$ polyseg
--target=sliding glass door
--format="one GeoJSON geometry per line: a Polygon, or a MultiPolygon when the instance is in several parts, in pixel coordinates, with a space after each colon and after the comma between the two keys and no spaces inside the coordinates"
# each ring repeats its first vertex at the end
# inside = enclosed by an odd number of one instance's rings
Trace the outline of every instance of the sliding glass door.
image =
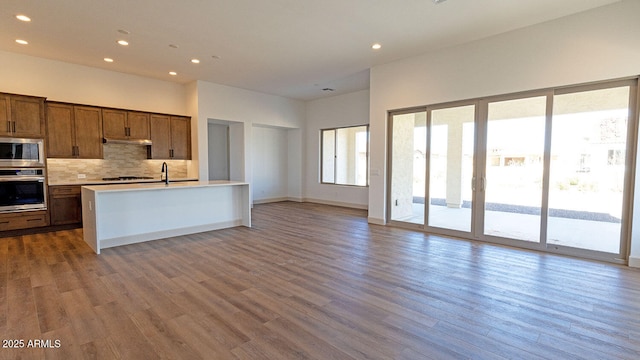
{"type": "Polygon", "coordinates": [[[414,111],[399,112],[390,114],[389,141],[390,145],[389,158],[390,166],[389,219],[392,223],[409,225],[435,233],[615,261],[623,258],[628,240],[628,224],[629,192],[633,165],[633,142],[638,127],[629,115],[636,112],[637,80],[630,80],[483,99],[461,103],[430,106],[414,111]]]}
{"type": "Polygon", "coordinates": [[[426,112],[421,110],[395,114],[390,118],[391,173],[391,182],[389,202],[390,220],[419,225],[423,225],[425,216],[425,175],[427,139],[426,112]]]}
{"type": "Polygon", "coordinates": [[[562,93],[554,96],[550,170],[549,213],[547,235],[547,244],[616,254],[620,252],[622,228],[624,215],[625,175],[629,170],[627,165],[630,98],[631,86],[626,85],[617,87],[562,93]]]}
{"type": "Polygon", "coordinates": [[[542,209],[543,171],[543,164],[545,144],[545,127],[547,107],[547,96],[542,96],[528,97],[488,102],[487,107],[486,125],[485,162],[481,185],[484,196],[483,216],[484,220],[483,234],[500,237],[535,242],[539,242],[542,209]]]}
{"type": "Polygon", "coordinates": [[[438,109],[434,109],[429,112],[430,136],[428,156],[429,176],[428,226],[471,233],[473,195],[471,183],[473,176],[475,125],[475,119],[476,107],[474,103],[469,105],[453,106],[438,109]]]}

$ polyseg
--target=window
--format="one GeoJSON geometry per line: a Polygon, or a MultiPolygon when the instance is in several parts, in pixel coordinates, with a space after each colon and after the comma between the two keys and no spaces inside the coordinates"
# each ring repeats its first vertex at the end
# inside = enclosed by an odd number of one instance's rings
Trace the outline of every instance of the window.
{"type": "Polygon", "coordinates": [[[362,126],[328,129],[321,130],[321,183],[361,186],[368,186],[368,125],[362,125],[362,126]]]}

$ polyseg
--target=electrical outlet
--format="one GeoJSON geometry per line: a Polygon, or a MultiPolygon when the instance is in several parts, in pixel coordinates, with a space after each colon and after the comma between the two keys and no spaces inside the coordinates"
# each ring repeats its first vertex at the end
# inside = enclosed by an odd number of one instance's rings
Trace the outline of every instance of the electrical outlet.
{"type": "Polygon", "coordinates": [[[77,174],[77,178],[80,179],[84,179],[86,178],[86,174],[77,174]]]}

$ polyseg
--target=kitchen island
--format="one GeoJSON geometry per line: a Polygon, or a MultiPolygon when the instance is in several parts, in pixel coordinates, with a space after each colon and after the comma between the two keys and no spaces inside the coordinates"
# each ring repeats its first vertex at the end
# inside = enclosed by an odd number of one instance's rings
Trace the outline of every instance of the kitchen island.
{"type": "Polygon", "coordinates": [[[251,227],[251,208],[248,183],[228,181],[199,181],[193,182],[117,184],[112,185],[82,186],[83,232],[85,241],[98,255],[101,249],[183,235],[238,226],[251,227]]]}

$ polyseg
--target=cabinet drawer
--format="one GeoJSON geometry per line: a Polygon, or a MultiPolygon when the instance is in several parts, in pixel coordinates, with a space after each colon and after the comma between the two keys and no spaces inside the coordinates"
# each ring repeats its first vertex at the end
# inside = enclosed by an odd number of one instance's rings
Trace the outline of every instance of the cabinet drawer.
{"type": "Polygon", "coordinates": [[[47,211],[34,211],[32,212],[23,212],[0,214],[0,231],[23,229],[25,229],[46,226],[48,225],[47,211]]]}
{"type": "Polygon", "coordinates": [[[50,186],[49,189],[50,195],[54,196],[65,195],[79,195],[81,192],[81,186],[50,186]]]}

